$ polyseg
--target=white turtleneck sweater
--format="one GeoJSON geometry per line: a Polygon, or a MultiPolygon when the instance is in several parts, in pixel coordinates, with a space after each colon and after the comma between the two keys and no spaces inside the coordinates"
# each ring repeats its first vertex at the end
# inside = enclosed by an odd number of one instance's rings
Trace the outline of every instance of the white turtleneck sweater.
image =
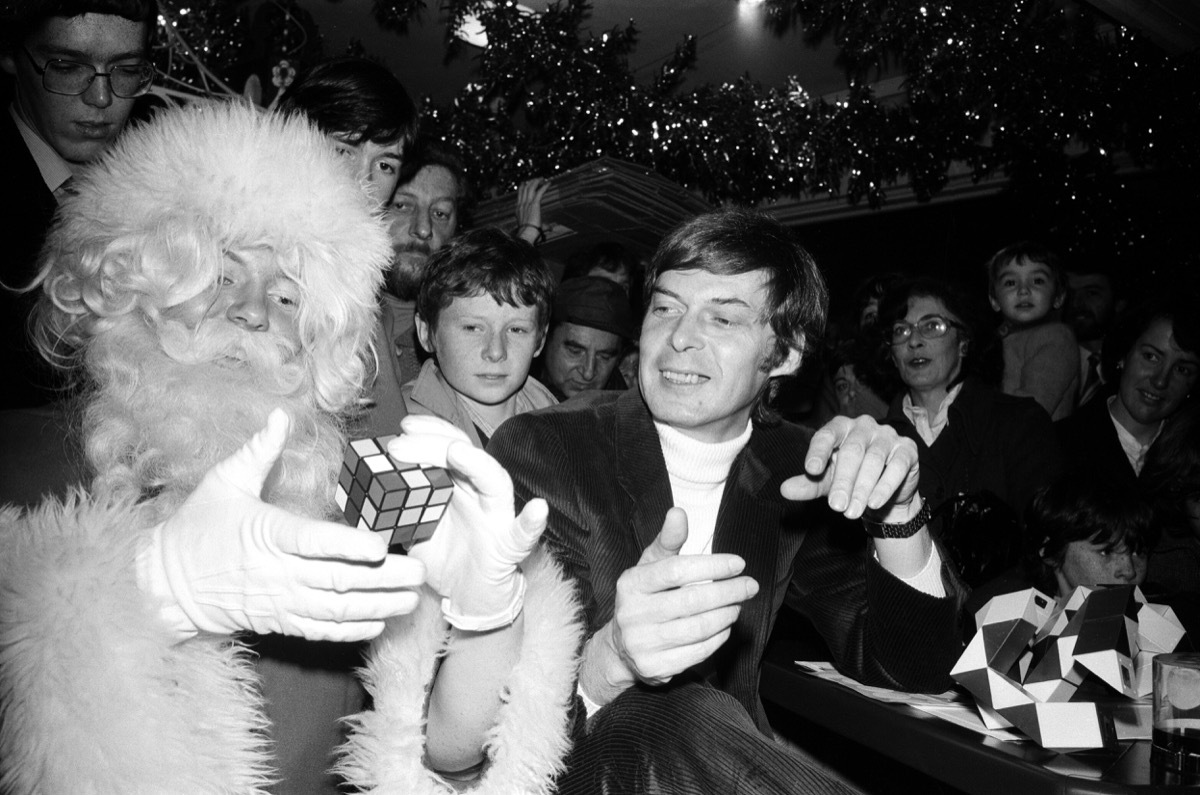
{"type": "MultiPolygon", "coordinates": [[[[674,505],[685,510],[688,518],[688,537],[680,554],[710,554],[721,497],[733,461],[748,442],[753,426],[749,421],[745,430],[738,438],[719,443],[706,443],[691,438],[669,426],[655,422],[668,472],[674,505]]],[[[941,557],[934,545],[930,556],[922,570],[911,577],[900,579],[910,586],[935,597],[945,596],[945,590],[941,580],[941,557]]]]}
{"type": "MultiPolygon", "coordinates": [[[[745,431],[739,436],[726,442],[708,443],[696,440],[667,425],[655,422],[669,477],[674,506],[685,510],[688,521],[688,536],[679,554],[711,554],[716,521],[725,484],[734,460],[748,442],[752,431],[752,424],[748,421],[745,431]]],[[[937,597],[946,595],[940,572],[942,560],[935,544],[924,568],[914,576],[900,579],[907,584],[927,594],[937,597]]],[[[589,717],[601,707],[588,697],[581,684],[577,688],[589,717]]]]}
{"type": "Polygon", "coordinates": [[[688,520],[688,536],[680,554],[711,554],[716,521],[725,484],[734,459],[748,442],[752,429],[750,421],[740,436],[725,442],[709,443],[696,440],[667,425],[655,422],[669,477],[674,505],[685,510],[688,520]]]}

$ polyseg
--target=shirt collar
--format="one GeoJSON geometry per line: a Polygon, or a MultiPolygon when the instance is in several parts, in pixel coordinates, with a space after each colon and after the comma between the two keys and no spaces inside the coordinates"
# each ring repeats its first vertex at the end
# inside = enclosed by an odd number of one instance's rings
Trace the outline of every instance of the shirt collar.
{"type": "Polygon", "coordinates": [[[1154,443],[1162,432],[1166,421],[1160,421],[1158,427],[1150,441],[1143,445],[1116,419],[1112,412],[1112,406],[1119,396],[1113,396],[1108,398],[1107,402],[1109,418],[1115,427],[1120,445],[1135,473],[1139,475],[1143,467],[1148,450],[1154,443]]]}
{"type": "Polygon", "coordinates": [[[9,113],[35,162],[48,189],[54,194],[73,174],[70,165],[47,143],[37,133],[23,118],[18,112],[15,101],[9,107],[9,113]]]}
{"type": "Polygon", "coordinates": [[[949,409],[961,391],[964,382],[960,382],[949,390],[935,413],[931,416],[927,409],[914,404],[909,393],[905,393],[902,402],[902,410],[927,446],[932,446],[938,436],[948,423],[948,413],[949,409]]]}

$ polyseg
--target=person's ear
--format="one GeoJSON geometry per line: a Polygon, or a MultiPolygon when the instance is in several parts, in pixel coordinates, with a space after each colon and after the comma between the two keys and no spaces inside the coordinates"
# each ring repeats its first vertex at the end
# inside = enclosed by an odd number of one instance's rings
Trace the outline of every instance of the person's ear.
{"type": "Polygon", "coordinates": [[[420,315],[416,315],[414,318],[418,339],[423,349],[432,355],[436,356],[436,352],[433,340],[433,330],[430,326],[420,315]]]}
{"type": "Polygon", "coordinates": [[[782,363],[771,369],[769,373],[769,377],[774,377],[794,374],[799,368],[802,362],[803,356],[801,350],[789,346],[787,355],[782,363]]]}
{"type": "Polygon", "coordinates": [[[1066,295],[1066,291],[1060,291],[1055,298],[1052,305],[1054,309],[1060,309],[1063,305],[1065,301],[1066,295]]]}
{"type": "Polygon", "coordinates": [[[532,354],[531,359],[535,359],[542,351],[545,345],[547,337],[547,330],[546,326],[541,326],[538,331],[538,339],[536,347],[532,354]]]}
{"type": "Polygon", "coordinates": [[[9,75],[15,78],[17,73],[16,65],[13,53],[8,51],[0,53],[0,70],[9,75]]]}
{"type": "Polygon", "coordinates": [[[992,309],[997,312],[1001,311],[1001,306],[994,296],[989,295],[989,303],[992,309]]]}
{"type": "Polygon", "coordinates": [[[969,340],[964,339],[959,341],[959,350],[960,358],[966,356],[968,352],[969,348],[969,340]]]}

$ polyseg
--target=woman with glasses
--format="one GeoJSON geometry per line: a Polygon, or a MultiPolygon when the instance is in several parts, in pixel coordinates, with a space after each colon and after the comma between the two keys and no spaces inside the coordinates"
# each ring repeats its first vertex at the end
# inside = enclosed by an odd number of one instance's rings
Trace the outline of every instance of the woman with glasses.
{"type": "Polygon", "coordinates": [[[1062,459],[1049,416],[1033,399],[1006,395],[979,378],[983,358],[976,346],[975,313],[959,291],[944,281],[922,278],[904,281],[892,288],[881,302],[878,325],[884,347],[904,387],[889,407],[888,419],[900,432],[916,441],[920,457],[920,491],[939,517],[933,527],[959,566],[960,574],[974,586],[1017,561],[1022,550],[1018,520],[1037,489],[1058,475],[1062,459]]]}

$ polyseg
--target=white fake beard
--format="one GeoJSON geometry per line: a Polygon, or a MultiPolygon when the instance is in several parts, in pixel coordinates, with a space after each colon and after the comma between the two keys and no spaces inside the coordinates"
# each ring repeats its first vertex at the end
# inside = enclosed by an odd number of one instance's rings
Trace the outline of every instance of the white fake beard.
{"type": "Polygon", "coordinates": [[[195,331],[168,319],[155,325],[128,315],[94,339],[88,353],[88,368],[98,383],[87,404],[84,423],[87,455],[97,474],[95,488],[150,497],[163,514],[182,502],[211,467],[235,452],[266,424],[267,415],[276,407],[284,408],[291,420],[290,438],[263,490],[263,499],[302,515],[328,517],[336,511],[332,497],[345,439],[340,419],[316,408],[304,358],[278,337],[268,333],[245,332],[224,321],[202,323],[195,331]]]}

